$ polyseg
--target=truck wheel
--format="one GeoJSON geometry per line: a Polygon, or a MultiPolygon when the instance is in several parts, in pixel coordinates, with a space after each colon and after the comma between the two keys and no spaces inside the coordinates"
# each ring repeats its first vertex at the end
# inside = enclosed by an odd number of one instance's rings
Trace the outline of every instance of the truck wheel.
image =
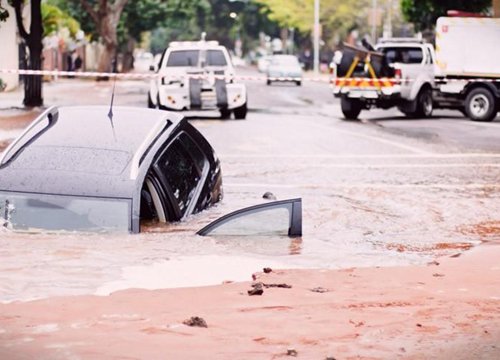
{"type": "Polygon", "coordinates": [[[358,117],[362,109],[363,104],[360,100],[356,99],[351,99],[343,97],[341,99],[341,109],[343,114],[346,119],[351,120],[357,120],[358,117]]]}
{"type": "Polygon", "coordinates": [[[419,117],[427,118],[432,116],[433,108],[432,90],[431,89],[426,87],[421,90],[418,95],[417,100],[417,107],[415,115],[419,117]]]}
{"type": "Polygon", "coordinates": [[[470,91],[465,100],[465,111],[467,115],[471,120],[476,121],[492,121],[496,116],[496,108],[495,99],[491,92],[484,88],[477,88],[470,91]]]}
{"type": "Polygon", "coordinates": [[[242,106],[234,109],[234,113],[235,119],[245,119],[247,114],[247,103],[245,102],[242,106]]]}
{"type": "Polygon", "coordinates": [[[231,115],[231,110],[230,110],[226,108],[221,108],[220,111],[220,118],[226,120],[224,119],[229,119],[231,115]]]}
{"type": "Polygon", "coordinates": [[[271,85],[272,81],[268,79],[266,83],[267,83],[268,86],[271,85]]]}

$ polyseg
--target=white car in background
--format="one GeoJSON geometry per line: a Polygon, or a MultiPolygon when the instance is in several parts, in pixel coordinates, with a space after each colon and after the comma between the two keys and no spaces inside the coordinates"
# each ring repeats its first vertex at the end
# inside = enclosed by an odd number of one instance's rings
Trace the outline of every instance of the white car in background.
{"type": "Polygon", "coordinates": [[[223,119],[228,119],[233,112],[236,119],[245,119],[247,112],[247,92],[245,84],[234,82],[235,71],[227,49],[214,41],[201,41],[192,42],[172,42],[164,52],[157,67],[152,69],[159,75],[151,80],[148,96],[148,107],[179,111],[186,110],[219,110],[223,119]]]}
{"type": "Polygon", "coordinates": [[[267,69],[267,85],[271,85],[272,82],[294,82],[297,86],[301,86],[302,82],[302,68],[296,56],[292,55],[274,55],[271,59],[270,63],[267,69]]]}

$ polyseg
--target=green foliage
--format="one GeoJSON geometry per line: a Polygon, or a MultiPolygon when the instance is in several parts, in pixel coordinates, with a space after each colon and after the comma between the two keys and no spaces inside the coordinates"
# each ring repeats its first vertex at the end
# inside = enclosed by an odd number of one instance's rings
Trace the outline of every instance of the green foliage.
{"type": "Polygon", "coordinates": [[[0,22],[2,22],[6,21],[9,16],[9,12],[2,6],[2,0],[0,0],[0,22]]]}
{"type": "MultiPolygon", "coordinates": [[[[323,38],[328,39],[336,35],[343,38],[352,28],[367,29],[368,10],[371,8],[371,0],[322,0],[320,3],[320,19],[322,27],[323,38]]],[[[252,0],[255,2],[263,5],[262,12],[268,16],[271,20],[275,21],[281,26],[286,28],[293,27],[303,34],[309,34],[313,31],[314,13],[314,0],[252,0]]]]}
{"type": "Polygon", "coordinates": [[[44,32],[43,35],[44,37],[55,33],[62,28],[68,28],[70,35],[74,38],[76,34],[80,29],[79,23],[72,17],[55,5],[48,3],[42,3],[41,6],[42,20],[44,32]]]}
{"type": "Polygon", "coordinates": [[[457,10],[471,12],[477,12],[481,13],[487,11],[492,4],[491,0],[401,0],[401,6],[402,12],[406,20],[414,24],[417,31],[419,31],[433,28],[438,17],[445,16],[448,10],[457,10]]]}

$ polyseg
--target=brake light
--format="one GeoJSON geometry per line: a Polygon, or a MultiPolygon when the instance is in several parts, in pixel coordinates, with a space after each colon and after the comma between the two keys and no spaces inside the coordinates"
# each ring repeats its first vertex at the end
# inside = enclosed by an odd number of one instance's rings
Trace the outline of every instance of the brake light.
{"type": "Polygon", "coordinates": [[[401,69],[400,68],[396,68],[395,70],[394,77],[397,79],[401,79],[402,75],[401,69]]]}

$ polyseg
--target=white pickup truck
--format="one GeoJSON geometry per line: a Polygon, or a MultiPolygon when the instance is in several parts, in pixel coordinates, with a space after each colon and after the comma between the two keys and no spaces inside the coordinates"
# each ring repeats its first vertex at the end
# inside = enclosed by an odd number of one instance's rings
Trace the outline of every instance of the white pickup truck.
{"type": "Polygon", "coordinates": [[[221,118],[228,119],[233,112],[236,119],[245,119],[247,114],[247,92],[245,84],[234,82],[235,71],[226,48],[213,41],[200,41],[172,42],[164,52],[157,67],[150,69],[159,75],[151,80],[148,96],[148,107],[169,110],[220,110],[221,118]]]}
{"type": "Polygon", "coordinates": [[[442,17],[437,20],[436,29],[436,62],[435,73],[436,87],[434,93],[434,101],[437,106],[444,108],[455,108],[461,111],[472,120],[479,121],[492,121],[500,110],[500,18],[442,17]]]}
{"type": "Polygon", "coordinates": [[[361,110],[376,107],[386,109],[396,106],[405,114],[410,117],[428,117],[432,115],[433,108],[432,91],[434,84],[434,52],[432,46],[417,39],[387,39],[376,45],[374,51],[367,50],[345,45],[341,53],[337,53],[332,64],[332,84],[334,96],[340,98],[342,111],[346,119],[357,119],[361,110]]]}

